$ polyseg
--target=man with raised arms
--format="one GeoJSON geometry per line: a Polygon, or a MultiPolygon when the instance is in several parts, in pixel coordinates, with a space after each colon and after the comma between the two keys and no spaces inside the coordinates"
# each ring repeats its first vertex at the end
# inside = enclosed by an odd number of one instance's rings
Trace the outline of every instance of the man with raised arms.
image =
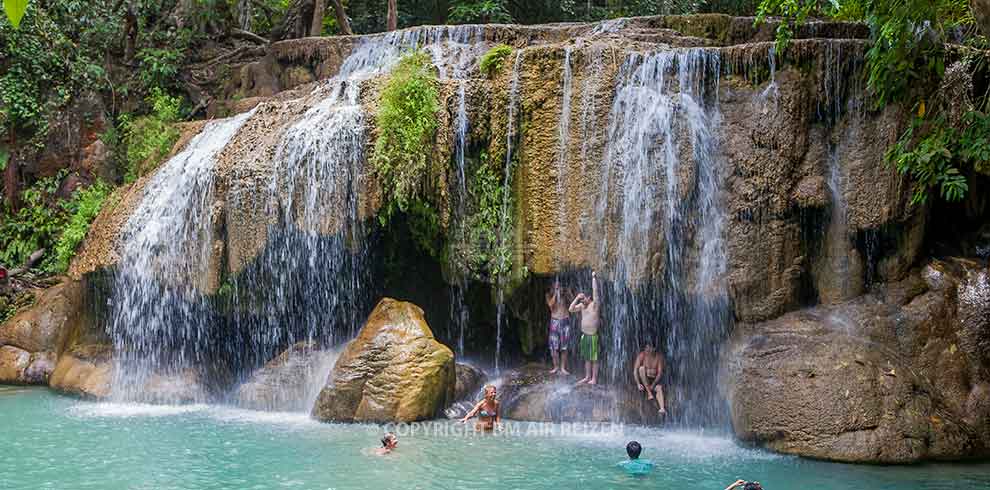
{"type": "Polygon", "coordinates": [[[599,344],[598,332],[600,324],[600,302],[601,298],[598,286],[596,273],[592,270],[592,295],[590,299],[583,293],[577,295],[569,308],[570,313],[581,313],[580,325],[582,333],[579,345],[579,350],[584,361],[585,376],[577,384],[587,383],[593,385],[597,383],[599,344]]]}

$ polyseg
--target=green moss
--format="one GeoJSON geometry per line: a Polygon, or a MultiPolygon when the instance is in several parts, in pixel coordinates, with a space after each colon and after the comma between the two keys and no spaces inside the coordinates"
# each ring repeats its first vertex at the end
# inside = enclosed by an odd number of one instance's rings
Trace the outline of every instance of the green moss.
{"type": "Polygon", "coordinates": [[[504,44],[500,44],[493,47],[479,58],[479,68],[482,74],[489,77],[500,70],[504,65],[505,60],[511,55],[513,48],[504,44]]]}
{"type": "Polygon", "coordinates": [[[439,94],[436,78],[429,55],[422,51],[416,51],[403,57],[393,70],[380,95],[376,124],[379,132],[371,162],[386,191],[386,203],[381,219],[384,224],[395,210],[407,211],[415,199],[422,197],[423,183],[432,150],[432,144],[437,126],[437,115],[439,108],[439,94]]]}
{"type": "Polygon", "coordinates": [[[728,44],[732,17],[724,14],[696,14],[692,15],[676,15],[666,16],[664,19],[666,25],[686,36],[705,38],[715,40],[723,45],[728,44]]]}

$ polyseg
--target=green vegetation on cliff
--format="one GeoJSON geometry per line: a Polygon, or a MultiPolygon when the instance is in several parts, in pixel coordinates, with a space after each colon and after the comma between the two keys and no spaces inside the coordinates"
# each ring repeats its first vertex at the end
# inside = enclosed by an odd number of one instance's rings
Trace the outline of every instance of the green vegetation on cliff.
{"type": "Polygon", "coordinates": [[[5,208],[0,216],[0,236],[5,237],[0,253],[0,263],[13,267],[24,263],[33,252],[40,249],[46,250],[39,267],[43,272],[56,273],[65,271],[79,244],[83,240],[91,222],[98,213],[110,191],[110,186],[100,181],[89,187],[81,187],[75,190],[69,199],[59,200],[57,195],[59,184],[66,175],[67,171],[62,171],[57,175],[39,180],[20,194],[24,205],[15,212],[5,208]]]}
{"type": "Polygon", "coordinates": [[[396,210],[407,211],[415,199],[423,197],[424,178],[431,155],[433,141],[437,127],[437,113],[439,109],[439,96],[436,77],[429,55],[421,50],[405,55],[392,71],[381,93],[376,118],[378,134],[371,162],[384,187],[387,198],[386,216],[396,210]]]}
{"type": "Polygon", "coordinates": [[[153,110],[147,115],[133,119],[128,115],[123,115],[119,124],[119,129],[124,149],[124,182],[130,183],[157,166],[168,154],[179,137],[179,131],[174,125],[180,119],[179,114],[181,99],[168,95],[156,87],[146,101],[153,110]]]}
{"type": "Polygon", "coordinates": [[[512,52],[512,48],[504,44],[500,44],[491,48],[479,58],[479,71],[489,77],[501,70],[504,62],[512,52]]]}
{"type": "Polygon", "coordinates": [[[950,57],[946,46],[958,39],[961,28],[975,29],[974,14],[967,0],[849,0],[822,3],[815,0],[762,0],[758,9],[757,23],[765,21],[768,15],[781,15],[784,19],[777,28],[777,52],[784,53],[796,29],[812,17],[828,17],[836,20],[865,22],[870,26],[872,44],[866,55],[865,77],[876,109],[895,102],[916,109],[917,117],[887,154],[887,161],[895,166],[900,173],[910,175],[915,183],[912,203],[925,203],[934,190],[945,201],[962,201],[968,190],[967,176],[974,172],[986,174],[990,157],[987,94],[973,94],[973,79],[987,77],[987,37],[971,33],[965,37],[966,46],[961,47],[967,54],[956,66],[956,81],[945,83],[947,65],[955,60],[950,57]]]}
{"type": "Polygon", "coordinates": [[[91,224],[102,208],[111,191],[111,187],[102,181],[98,181],[92,186],[76,190],[72,199],[66,202],[64,207],[69,216],[66,224],[54,247],[55,255],[53,269],[60,272],[67,270],[71,260],[75,255],[77,249],[85,237],[91,224]]]}

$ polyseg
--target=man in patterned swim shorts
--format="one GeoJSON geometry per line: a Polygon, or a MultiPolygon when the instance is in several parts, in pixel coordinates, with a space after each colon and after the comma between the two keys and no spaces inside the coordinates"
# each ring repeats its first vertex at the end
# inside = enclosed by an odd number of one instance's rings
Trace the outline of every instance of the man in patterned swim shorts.
{"type": "Polygon", "coordinates": [[[553,364],[553,368],[548,372],[552,374],[559,372],[565,375],[570,374],[566,369],[568,347],[570,340],[570,316],[566,302],[563,298],[559,282],[555,281],[552,287],[546,294],[546,302],[550,312],[550,318],[548,330],[548,342],[553,364]]]}

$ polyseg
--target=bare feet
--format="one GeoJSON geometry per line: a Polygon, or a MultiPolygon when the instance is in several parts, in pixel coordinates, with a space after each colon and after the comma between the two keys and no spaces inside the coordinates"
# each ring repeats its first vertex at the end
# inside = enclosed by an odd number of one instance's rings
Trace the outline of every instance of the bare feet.
{"type": "Polygon", "coordinates": [[[548,372],[550,374],[554,374],[559,370],[555,367],[548,372]]]}
{"type": "Polygon", "coordinates": [[[595,379],[590,379],[592,380],[587,381],[587,384],[592,385],[598,384],[597,383],[595,379]]]}
{"type": "Polygon", "coordinates": [[[658,413],[662,416],[666,415],[666,410],[664,408],[660,408],[658,411],[658,413]]]}
{"type": "Polygon", "coordinates": [[[576,382],[576,385],[587,383],[590,380],[586,377],[585,377],[576,382]]]}
{"type": "Polygon", "coordinates": [[[565,375],[570,375],[571,373],[566,370],[567,369],[561,368],[560,369],[561,374],[565,375]]]}

